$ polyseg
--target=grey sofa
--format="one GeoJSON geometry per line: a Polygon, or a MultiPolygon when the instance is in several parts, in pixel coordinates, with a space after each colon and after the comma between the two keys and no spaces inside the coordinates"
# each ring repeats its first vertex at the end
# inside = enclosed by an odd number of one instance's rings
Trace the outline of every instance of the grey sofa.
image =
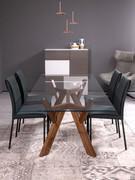
{"type": "MultiPolygon", "coordinates": [[[[128,92],[129,95],[133,95],[135,98],[135,56],[134,52],[124,51],[116,50],[114,56],[114,60],[115,58],[116,64],[115,69],[117,69],[121,72],[129,79],[131,80],[131,84],[128,92]]],[[[103,85],[104,89],[106,89],[107,88],[109,84],[114,70],[110,71],[112,72],[101,73],[99,76],[103,85]]]]}

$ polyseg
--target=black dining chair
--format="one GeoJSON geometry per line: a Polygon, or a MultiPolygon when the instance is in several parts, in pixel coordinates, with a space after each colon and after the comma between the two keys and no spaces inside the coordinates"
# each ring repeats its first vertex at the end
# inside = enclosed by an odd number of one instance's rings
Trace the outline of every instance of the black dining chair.
{"type": "Polygon", "coordinates": [[[20,122],[21,119],[38,118],[43,118],[43,141],[45,141],[45,119],[47,115],[47,114],[43,105],[41,104],[33,104],[25,105],[22,101],[22,99],[18,84],[14,75],[9,77],[5,80],[5,83],[8,91],[9,92],[12,105],[12,120],[10,133],[9,144],[9,149],[11,148],[12,134],[13,134],[14,120],[17,120],[16,129],[16,138],[17,136],[18,129],[20,122]]]}
{"type": "Polygon", "coordinates": [[[102,99],[106,98],[106,94],[110,100],[112,100],[115,92],[115,89],[121,78],[122,74],[122,73],[117,70],[115,70],[113,74],[109,85],[107,91],[106,89],[105,94],[101,93],[103,94],[98,93],[100,94],[97,93],[93,94],[92,92],[92,96],[90,92],[89,91],[89,96],[87,96],[88,100],[89,98],[92,99],[90,98],[98,99],[102,99]]]}
{"type": "MultiPolygon", "coordinates": [[[[15,72],[15,76],[19,87],[22,99],[22,102],[25,104],[41,104],[43,102],[44,96],[38,95],[29,95],[27,89],[27,87],[26,83],[27,85],[26,79],[22,71],[20,70],[19,70],[15,72]]],[[[51,123],[49,119],[49,116],[47,116],[47,134],[49,131],[50,123],[51,123]]],[[[50,103],[51,99],[51,98],[47,97],[47,98],[50,103]]],[[[24,124],[24,120],[23,118],[23,122],[24,124]]]]}
{"type": "Polygon", "coordinates": [[[120,71],[116,70],[113,72],[113,73],[110,83],[106,92],[106,93],[110,99],[111,100],[112,100],[115,92],[115,89],[121,78],[122,74],[120,71]]]}
{"type": "MultiPolygon", "coordinates": [[[[106,94],[111,101],[112,101],[112,100],[114,96],[115,90],[117,86],[117,85],[119,82],[121,78],[122,74],[121,72],[116,69],[113,73],[110,83],[108,87],[109,88],[105,90],[106,94]]],[[[104,101],[102,100],[106,100],[106,95],[105,97],[102,95],[95,95],[94,98],[92,94],[92,98],[91,96],[87,97],[89,99],[90,98],[98,99],[104,101]]],[[[89,133],[89,121],[87,121],[87,130],[89,133]]],[[[118,132],[117,123],[115,123],[116,125],[116,132],[118,132]]],[[[113,123],[113,118],[112,120],[112,125],[113,123]]]]}
{"type": "MultiPolygon", "coordinates": [[[[89,120],[90,138],[91,140],[92,138],[92,120],[93,118],[108,119],[114,119],[116,120],[119,136],[120,137],[121,137],[120,130],[119,120],[121,120],[122,128],[123,132],[123,136],[124,140],[125,150],[127,150],[126,136],[125,134],[124,121],[123,117],[124,105],[128,89],[129,89],[130,83],[130,79],[129,81],[126,77],[122,76],[121,79],[117,85],[115,89],[114,95],[112,101],[113,106],[101,106],[100,110],[98,109],[96,107],[96,103],[93,110],[92,108],[91,112],[90,110],[87,119],[88,122],[89,120]]],[[[88,102],[88,98],[87,100],[86,104],[88,102]]],[[[97,106],[99,109],[99,105],[97,105],[97,106]]]]}
{"type": "Polygon", "coordinates": [[[44,97],[39,95],[29,95],[27,90],[27,86],[26,79],[22,71],[20,70],[19,70],[15,72],[15,76],[19,87],[21,93],[22,101],[24,104],[31,104],[36,103],[37,105],[37,103],[41,104],[43,100],[44,97]]]}
{"type": "MultiPolygon", "coordinates": [[[[120,79],[121,79],[122,73],[116,69],[113,73],[112,77],[107,90],[106,89],[106,93],[111,101],[112,101],[115,91],[116,88],[118,83],[119,83],[120,79]]],[[[116,132],[118,132],[117,128],[117,124],[115,120],[116,128],[116,132]]],[[[113,118],[112,120],[112,125],[113,123],[113,118]]]]}

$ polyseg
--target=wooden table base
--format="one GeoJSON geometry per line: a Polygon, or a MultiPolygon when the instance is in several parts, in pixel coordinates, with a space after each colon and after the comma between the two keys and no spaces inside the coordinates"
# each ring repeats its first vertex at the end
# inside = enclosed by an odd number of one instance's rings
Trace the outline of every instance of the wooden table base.
{"type": "MultiPolygon", "coordinates": [[[[96,154],[94,149],[89,138],[88,134],[84,125],[84,121],[87,115],[87,113],[85,112],[71,112],[72,115],[74,120],[79,133],[83,144],[87,154],[91,156],[96,157],[96,154]]],[[[65,113],[66,112],[50,112],[48,115],[50,114],[50,120],[53,116],[53,120],[47,137],[40,153],[40,157],[44,156],[49,154],[50,150],[56,135],[62,120],[65,113]]]]}

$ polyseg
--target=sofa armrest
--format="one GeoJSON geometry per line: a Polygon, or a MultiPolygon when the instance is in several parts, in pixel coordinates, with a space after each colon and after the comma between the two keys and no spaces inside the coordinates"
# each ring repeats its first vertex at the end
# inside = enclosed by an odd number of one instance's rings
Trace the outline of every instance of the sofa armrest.
{"type": "Polygon", "coordinates": [[[131,82],[130,87],[128,91],[135,91],[135,74],[130,75],[132,76],[128,76],[128,79],[132,81],[131,82]]]}
{"type": "Polygon", "coordinates": [[[110,81],[111,81],[112,75],[114,71],[106,73],[101,73],[99,76],[103,83],[107,85],[109,85],[110,81]]]}

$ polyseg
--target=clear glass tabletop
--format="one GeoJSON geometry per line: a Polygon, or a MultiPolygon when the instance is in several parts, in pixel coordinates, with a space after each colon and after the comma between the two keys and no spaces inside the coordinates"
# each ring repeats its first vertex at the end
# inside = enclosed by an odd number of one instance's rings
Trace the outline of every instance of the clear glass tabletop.
{"type": "Polygon", "coordinates": [[[70,111],[79,133],[86,152],[89,155],[95,157],[96,155],[95,149],[93,147],[90,140],[84,123],[86,120],[87,115],[93,111],[100,111],[106,109],[115,111],[114,107],[96,79],[93,75],[85,76],[47,76],[41,75],[40,77],[35,84],[33,88],[33,92],[36,92],[36,94],[40,94],[42,96],[43,100],[43,104],[44,106],[51,123],[51,128],[50,126],[49,131],[46,139],[41,150],[40,155],[41,157],[49,154],[52,145],[64,116],[65,112],[70,111]]]}
{"type": "Polygon", "coordinates": [[[87,76],[46,76],[42,74],[37,81],[34,86],[32,90],[32,91],[42,95],[43,99],[43,103],[45,107],[46,111],[53,112],[63,112],[68,111],[81,112],[98,111],[102,108],[107,108],[115,111],[115,109],[112,104],[108,97],[103,90],[101,86],[97,80],[94,76],[94,75],[90,74],[87,76]]]}

